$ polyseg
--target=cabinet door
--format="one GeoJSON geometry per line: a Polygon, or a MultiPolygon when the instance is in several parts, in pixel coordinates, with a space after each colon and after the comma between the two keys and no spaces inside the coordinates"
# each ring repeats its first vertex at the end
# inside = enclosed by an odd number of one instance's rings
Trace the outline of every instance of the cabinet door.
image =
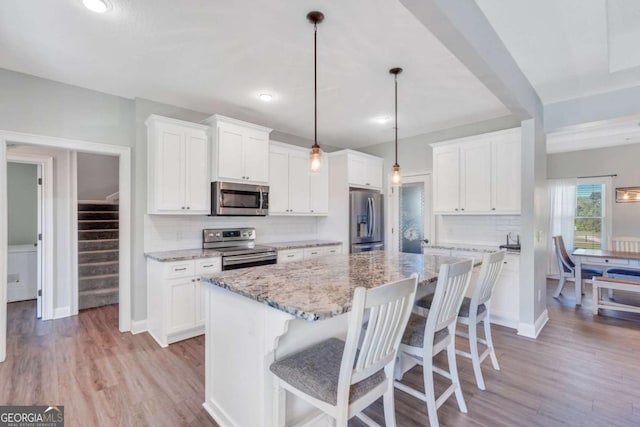
{"type": "Polygon", "coordinates": [[[348,176],[349,184],[363,186],[372,185],[367,179],[366,160],[362,157],[355,155],[349,154],[348,161],[348,176]]]}
{"type": "Polygon", "coordinates": [[[185,190],[185,180],[184,143],[184,132],[179,128],[168,126],[159,126],[157,130],[157,137],[154,143],[156,144],[155,173],[155,183],[154,187],[156,206],[157,211],[175,211],[182,212],[185,205],[184,188],[185,190]]]}
{"type": "Polygon", "coordinates": [[[195,310],[197,282],[193,276],[184,278],[172,279],[167,281],[166,303],[168,306],[168,327],[167,333],[180,332],[195,326],[196,318],[196,314],[195,310]]]}
{"type": "Polygon", "coordinates": [[[243,129],[238,127],[222,124],[218,126],[218,136],[217,159],[214,159],[218,167],[218,171],[219,179],[228,179],[242,181],[244,176],[243,163],[243,129]]]}
{"type": "Polygon", "coordinates": [[[325,158],[321,169],[316,173],[310,174],[309,193],[310,191],[309,206],[309,211],[313,214],[328,214],[329,210],[329,170],[330,166],[329,157],[325,158]]]}
{"type": "Polygon", "coordinates": [[[271,150],[269,154],[269,213],[284,213],[288,212],[289,206],[289,166],[288,153],[283,150],[271,150]]]}
{"type": "Polygon", "coordinates": [[[192,131],[186,132],[185,151],[186,164],[185,168],[186,196],[185,201],[187,213],[196,214],[206,214],[210,212],[210,179],[208,149],[208,144],[205,132],[192,131]]]}
{"type": "Polygon", "coordinates": [[[492,179],[491,160],[491,142],[468,143],[462,144],[460,147],[461,164],[460,210],[465,213],[487,213],[491,212],[491,183],[492,179]]]}
{"type": "Polygon", "coordinates": [[[310,174],[309,157],[303,153],[289,153],[289,207],[291,213],[309,213],[310,187],[310,174]]]}
{"type": "Polygon", "coordinates": [[[493,168],[492,204],[492,211],[499,213],[507,213],[520,214],[521,208],[521,143],[518,136],[512,136],[497,140],[492,143],[493,168]]]}
{"type": "Polygon", "coordinates": [[[460,177],[459,151],[458,146],[447,146],[433,148],[434,193],[434,213],[444,213],[457,212],[459,208],[460,177]]]}
{"type": "Polygon", "coordinates": [[[379,161],[372,159],[367,159],[367,164],[366,169],[367,177],[366,182],[370,183],[371,186],[377,188],[382,188],[383,184],[383,163],[379,161]]]}
{"type": "Polygon", "coordinates": [[[244,136],[243,143],[243,157],[244,167],[243,174],[246,180],[251,182],[267,184],[269,180],[269,142],[268,135],[264,132],[247,130],[244,136]]]}
{"type": "Polygon", "coordinates": [[[304,256],[304,252],[303,249],[292,249],[290,250],[282,250],[278,251],[277,257],[277,263],[280,264],[286,263],[303,260],[304,256]]]}

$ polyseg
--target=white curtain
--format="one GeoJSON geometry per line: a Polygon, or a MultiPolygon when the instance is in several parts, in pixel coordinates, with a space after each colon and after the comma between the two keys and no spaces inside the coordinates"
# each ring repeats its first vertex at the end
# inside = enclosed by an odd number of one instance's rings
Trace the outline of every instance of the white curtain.
{"type": "MultiPolygon", "coordinates": [[[[576,195],[576,179],[554,179],[548,180],[549,216],[549,236],[562,235],[567,250],[570,254],[573,250],[575,223],[576,195]]],[[[555,248],[551,237],[548,243],[548,275],[553,276],[559,276],[558,266],[558,262],[555,255],[555,248]]]]}

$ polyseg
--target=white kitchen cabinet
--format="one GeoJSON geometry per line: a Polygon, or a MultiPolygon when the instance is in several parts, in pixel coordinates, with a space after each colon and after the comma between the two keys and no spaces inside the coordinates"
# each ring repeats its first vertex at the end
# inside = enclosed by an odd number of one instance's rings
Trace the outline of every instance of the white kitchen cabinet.
{"type": "Polygon", "coordinates": [[[201,276],[222,271],[221,257],[203,259],[168,262],[161,262],[151,259],[147,260],[148,289],[147,328],[152,337],[163,347],[178,341],[204,334],[204,310],[203,289],[204,285],[201,280],[201,276]]]}
{"type": "Polygon", "coordinates": [[[145,123],[148,130],[147,155],[148,183],[148,214],[188,214],[207,215],[210,210],[210,188],[208,156],[207,126],[159,116],[151,115],[145,123]]]}
{"type": "Polygon", "coordinates": [[[334,255],[342,254],[342,245],[333,245],[329,246],[316,246],[304,248],[281,250],[278,251],[278,256],[277,263],[284,263],[305,260],[334,255]]]}
{"type": "Polygon", "coordinates": [[[362,153],[358,153],[353,151],[348,151],[348,181],[351,186],[363,187],[377,189],[382,189],[383,183],[383,163],[382,159],[362,153]]]}
{"type": "Polygon", "coordinates": [[[520,143],[520,128],[470,137],[441,143],[433,144],[433,172],[434,184],[433,201],[435,214],[469,214],[473,215],[502,214],[520,214],[520,143]]]}
{"type": "Polygon", "coordinates": [[[219,115],[215,115],[206,120],[211,125],[210,134],[212,142],[211,159],[212,168],[211,181],[222,181],[255,184],[266,184],[269,179],[269,135],[272,129],[219,115]]]}
{"type": "Polygon", "coordinates": [[[329,166],[327,158],[319,173],[310,173],[309,150],[272,141],[269,156],[269,215],[300,215],[305,216],[324,215],[328,214],[328,172],[329,166]]]}

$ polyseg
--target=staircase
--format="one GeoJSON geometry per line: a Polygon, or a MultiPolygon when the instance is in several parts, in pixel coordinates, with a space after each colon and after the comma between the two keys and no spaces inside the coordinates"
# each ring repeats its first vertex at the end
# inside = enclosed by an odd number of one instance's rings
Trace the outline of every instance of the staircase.
{"type": "Polygon", "coordinates": [[[119,239],[118,205],[106,203],[78,203],[78,210],[78,306],[79,310],[118,303],[119,277],[119,239]]]}

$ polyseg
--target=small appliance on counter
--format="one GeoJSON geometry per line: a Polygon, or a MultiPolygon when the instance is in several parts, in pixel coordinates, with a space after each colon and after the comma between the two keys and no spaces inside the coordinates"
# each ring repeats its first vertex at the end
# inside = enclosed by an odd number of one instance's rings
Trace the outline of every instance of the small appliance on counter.
{"type": "Polygon", "coordinates": [[[269,187],[266,185],[258,185],[217,181],[211,183],[211,216],[266,216],[268,213],[268,199],[269,187]]]}
{"type": "Polygon", "coordinates": [[[248,267],[273,264],[277,264],[277,253],[274,248],[255,244],[255,238],[256,234],[254,228],[240,228],[236,229],[203,229],[203,249],[215,249],[221,253],[223,271],[248,267]]]}
{"type": "Polygon", "coordinates": [[[516,235],[516,239],[513,239],[512,234],[513,233],[509,232],[506,237],[506,244],[500,245],[499,248],[502,249],[506,249],[510,251],[520,251],[521,247],[519,234],[516,235]]]}
{"type": "Polygon", "coordinates": [[[383,197],[381,193],[372,191],[360,190],[352,190],[350,193],[350,252],[353,253],[377,250],[383,250],[384,246],[383,223],[384,225],[383,202],[383,197]]]}

